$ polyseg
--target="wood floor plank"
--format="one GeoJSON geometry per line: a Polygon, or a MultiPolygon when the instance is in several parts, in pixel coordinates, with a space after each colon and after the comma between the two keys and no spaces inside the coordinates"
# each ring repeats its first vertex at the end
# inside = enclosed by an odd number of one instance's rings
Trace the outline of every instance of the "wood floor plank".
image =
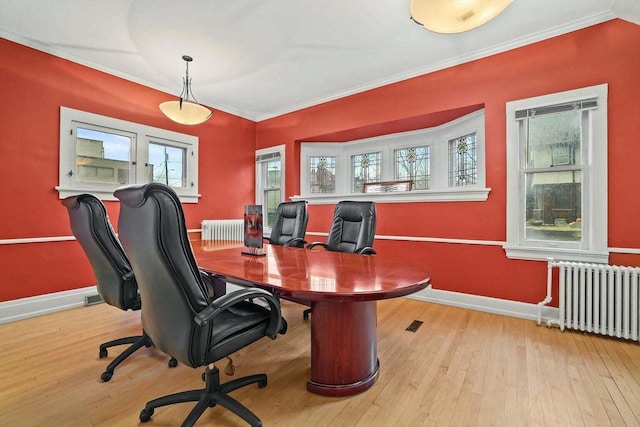
{"type": "MultiPolygon", "coordinates": [[[[595,335],[535,326],[536,322],[400,298],[378,302],[378,356],[382,367],[377,382],[369,391],[353,397],[329,398],[306,392],[309,370],[311,321],[301,320],[304,307],[284,300],[282,309],[290,325],[287,334],[275,340],[263,339],[235,354],[236,376],[267,372],[270,383],[263,390],[253,385],[233,392],[233,396],[254,411],[266,426],[356,427],[385,426],[611,426],[640,425],[640,344],[595,335]],[[424,322],[415,333],[404,330],[414,319],[424,322]]],[[[98,358],[98,344],[111,339],[141,333],[139,312],[123,312],[102,304],[0,325],[0,426],[138,426],[138,414],[148,400],[170,393],[202,387],[201,370],[181,365],[173,369],[167,366],[168,357],[153,347],[141,349],[117,368],[111,382],[103,383],[99,376],[123,347],[109,349],[108,358],[98,358]]],[[[157,409],[148,427],[179,425],[194,405],[182,404],[157,409]]],[[[196,425],[232,427],[246,425],[237,417],[219,406],[208,409],[196,425]]]]}

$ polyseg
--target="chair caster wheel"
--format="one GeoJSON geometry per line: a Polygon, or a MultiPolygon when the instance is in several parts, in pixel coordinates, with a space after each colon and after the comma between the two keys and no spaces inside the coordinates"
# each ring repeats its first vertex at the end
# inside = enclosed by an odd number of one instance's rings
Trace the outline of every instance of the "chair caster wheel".
{"type": "Polygon", "coordinates": [[[177,359],[176,359],[172,357],[169,361],[168,364],[168,365],[170,368],[174,368],[177,367],[178,363],[177,359]]]}
{"type": "Polygon", "coordinates": [[[143,409],[140,414],[139,417],[140,421],[143,423],[144,423],[148,422],[151,418],[154,412],[154,410],[153,408],[148,410],[147,409],[143,409]]]}
{"type": "Polygon", "coordinates": [[[108,356],[108,350],[106,349],[100,349],[99,354],[99,358],[104,358],[108,356]]]}
{"type": "Polygon", "coordinates": [[[263,382],[261,381],[257,383],[257,384],[259,388],[263,388],[267,386],[267,380],[266,380],[263,382]]]}
{"type": "Polygon", "coordinates": [[[101,374],[101,378],[103,382],[109,382],[113,375],[113,373],[107,372],[105,370],[105,372],[101,374]]]}
{"type": "Polygon", "coordinates": [[[225,374],[231,376],[235,374],[235,366],[233,363],[232,359],[227,357],[229,361],[228,362],[225,368],[225,374]]]}

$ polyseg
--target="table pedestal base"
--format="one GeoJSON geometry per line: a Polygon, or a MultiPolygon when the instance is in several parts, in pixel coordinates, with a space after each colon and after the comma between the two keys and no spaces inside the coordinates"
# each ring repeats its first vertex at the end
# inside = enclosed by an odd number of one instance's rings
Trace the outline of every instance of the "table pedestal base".
{"type": "Polygon", "coordinates": [[[348,396],[364,392],[374,384],[379,370],[379,363],[377,357],[377,344],[376,329],[377,315],[376,310],[377,306],[376,301],[350,302],[313,301],[311,305],[312,309],[311,323],[311,378],[307,385],[308,391],[327,396],[348,396]]]}

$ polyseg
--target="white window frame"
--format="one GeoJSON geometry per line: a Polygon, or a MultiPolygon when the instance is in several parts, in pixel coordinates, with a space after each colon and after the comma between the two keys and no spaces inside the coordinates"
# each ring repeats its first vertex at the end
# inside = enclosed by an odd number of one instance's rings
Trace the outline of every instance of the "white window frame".
{"type": "Polygon", "coordinates": [[[334,204],[347,198],[351,200],[371,200],[391,203],[437,201],[486,201],[491,188],[485,188],[485,110],[481,109],[440,126],[364,139],[338,143],[315,142],[311,143],[301,143],[300,175],[301,195],[292,196],[292,200],[306,200],[311,204],[334,204]],[[351,156],[364,153],[382,152],[382,181],[393,181],[395,176],[395,149],[427,146],[431,146],[431,180],[429,189],[399,192],[377,193],[353,193],[350,188],[351,180],[351,156]],[[472,133],[477,133],[477,156],[478,176],[476,184],[459,187],[448,187],[448,169],[449,165],[448,150],[449,140],[472,133]],[[336,193],[310,193],[309,160],[310,156],[336,156],[336,193]]]}
{"type": "MultiPolygon", "coordinates": [[[[286,172],[285,167],[286,163],[285,158],[285,145],[280,145],[267,148],[261,149],[255,151],[255,204],[263,206],[263,216],[267,216],[266,207],[266,201],[264,200],[265,184],[261,170],[261,164],[257,160],[259,156],[265,156],[274,153],[279,153],[281,164],[281,177],[280,188],[281,202],[285,201],[285,182],[286,172]]],[[[264,229],[263,231],[265,236],[270,235],[271,228],[265,223],[264,229]]]]}
{"type": "Polygon", "coordinates": [[[59,185],[55,187],[59,194],[60,199],[83,193],[91,193],[103,200],[117,200],[112,193],[122,185],[112,184],[82,182],[76,180],[76,127],[86,127],[108,131],[125,132],[132,135],[132,143],[129,170],[129,184],[149,182],[146,167],[148,156],[148,142],[159,142],[163,144],[186,149],[187,187],[173,187],[182,202],[189,203],[197,203],[200,196],[198,192],[198,149],[199,141],[198,137],[175,132],[78,110],[65,107],[60,107],[60,142],[59,185]]]}
{"type": "Polygon", "coordinates": [[[504,248],[508,257],[513,259],[544,260],[549,259],[603,263],[608,262],[607,161],[607,104],[608,84],[594,86],[509,102],[506,105],[507,143],[507,204],[506,208],[507,240],[504,248]],[[516,111],[572,102],[597,97],[598,108],[589,111],[589,138],[583,142],[583,169],[582,222],[583,244],[552,241],[534,244],[524,239],[525,204],[522,168],[524,163],[519,137],[519,125],[515,117],[516,111]]]}

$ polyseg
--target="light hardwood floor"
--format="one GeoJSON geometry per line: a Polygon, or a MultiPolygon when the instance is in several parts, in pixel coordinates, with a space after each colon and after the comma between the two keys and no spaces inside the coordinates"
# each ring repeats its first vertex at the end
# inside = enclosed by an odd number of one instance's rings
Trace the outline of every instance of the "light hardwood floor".
{"type": "MultiPolygon", "coordinates": [[[[309,372],[309,322],[302,321],[303,306],[283,301],[283,311],[289,323],[289,332],[275,340],[263,339],[235,355],[236,376],[267,372],[270,384],[263,389],[252,386],[231,393],[269,426],[592,426],[640,426],[640,344],[536,326],[535,322],[400,298],[378,302],[378,348],[381,370],[378,381],[369,391],[351,398],[328,398],[308,393],[305,387],[309,372]],[[404,330],[414,319],[425,322],[416,333],[404,330]]],[[[146,401],[173,392],[202,387],[201,370],[180,365],[173,369],[167,366],[168,357],[154,348],[141,349],[117,368],[111,381],[103,384],[99,378],[105,366],[123,347],[112,348],[107,359],[98,359],[98,344],[113,338],[140,333],[139,313],[120,311],[102,303],[0,326],[0,426],[137,426],[138,416],[146,401]]],[[[193,406],[189,403],[157,409],[148,426],[178,426],[193,406]]],[[[244,426],[243,421],[221,407],[209,408],[196,425],[200,426],[244,426]]]]}

